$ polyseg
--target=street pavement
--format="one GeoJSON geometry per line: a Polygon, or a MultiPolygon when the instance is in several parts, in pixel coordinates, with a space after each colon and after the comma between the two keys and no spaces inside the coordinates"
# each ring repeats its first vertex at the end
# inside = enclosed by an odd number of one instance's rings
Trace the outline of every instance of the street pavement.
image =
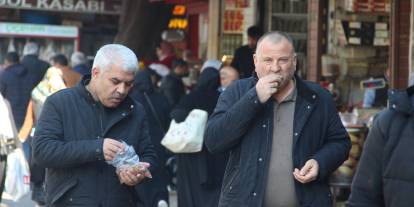
{"type": "MultiPolygon", "coordinates": [[[[0,205],[0,207],[38,207],[30,198],[30,193],[25,196],[16,202],[12,201],[8,195],[4,193],[3,192],[3,196],[2,201],[0,205]]],[[[170,206],[168,207],[177,207],[177,199],[176,192],[174,191],[172,192],[170,192],[170,206]]]]}

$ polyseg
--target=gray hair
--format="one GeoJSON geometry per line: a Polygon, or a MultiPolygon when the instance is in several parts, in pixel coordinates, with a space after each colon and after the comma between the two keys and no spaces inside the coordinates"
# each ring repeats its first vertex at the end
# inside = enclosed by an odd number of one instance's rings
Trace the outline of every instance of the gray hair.
{"type": "Polygon", "coordinates": [[[87,60],[85,56],[82,52],[74,52],[71,56],[71,63],[72,67],[79,66],[77,65],[87,64],[87,60]]]}
{"type": "Polygon", "coordinates": [[[270,41],[274,44],[276,44],[282,41],[283,40],[287,40],[290,44],[292,47],[293,53],[295,53],[294,43],[292,37],[288,34],[284,32],[278,31],[272,31],[265,34],[258,40],[256,50],[255,52],[257,53],[257,48],[259,48],[259,46],[265,39],[270,41]]]}
{"type": "Polygon", "coordinates": [[[37,44],[34,42],[27,42],[24,47],[23,52],[24,57],[26,55],[36,55],[36,57],[39,53],[39,48],[38,44],[37,44]]]}
{"type": "Polygon", "coordinates": [[[101,71],[105,71],[110,69],[114,64],[121,66],[124,71],[129,72],[136,74],[138,70],[138,60],[135,54],[132,50],[125,46],[118,44],[108,44],[101,47],[97,52],[94,59],[93,64],[93,68],[96,68],[101,71]]]}

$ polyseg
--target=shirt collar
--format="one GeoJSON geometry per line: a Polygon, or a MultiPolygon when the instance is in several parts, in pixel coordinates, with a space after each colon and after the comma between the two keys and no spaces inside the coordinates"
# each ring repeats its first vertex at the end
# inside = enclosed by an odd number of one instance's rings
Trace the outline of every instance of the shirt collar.
{"type": "Polygon", "coordinates": [[[285,102],[295,102],[297,97],[297,90],[295,77],[292,78],[293,82],[293,90],[291,90],[291,91],[287,97],[282,101],[282,103],[285,102]]]}

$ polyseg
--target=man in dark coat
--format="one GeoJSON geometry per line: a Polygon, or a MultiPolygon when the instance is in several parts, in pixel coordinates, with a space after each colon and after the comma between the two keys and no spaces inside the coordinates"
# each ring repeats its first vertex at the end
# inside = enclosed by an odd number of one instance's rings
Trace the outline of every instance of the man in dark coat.
{"type": "Polygon", "coordinates": [[[33,42],[29,42],[25,44],[23,51],[22,65],[28,69],[28,73],[29,75],[32,79],[33,88],[42,80],[47,70],[50,66],[50,64],[38,58],[39,52],[39,48],[37,44],[33,42]]]}
{"type": "Polygon", "coordinates": [[[171,72],[162,79],[160,87],[160,92],[167,97],[168,101],[171,106],[175,106],[181,98],[181,97],[185,95],[185,86],[181,78],[188,75],[188,65],[184,60],[180,59],[173,61],[173,68],[171,72]]]}
{"type": "Polygon", "coordinates": [[[252,26],[247,29],[248,38],[248,44],[240,47],[235,51],[233,59],[231,63],[231,66],[235,68],[239,72],[240,78],[246,78],[252,76],[254,70],[253,55],[256,48],[257,42],[257,41],[263,34],[263,33],[262,29],[256,26],[252,26]]]}
{"type": "Polygon", "coordinates": [[[135,77],[133,89],[130,96],[143,105],[148,117],[149,129],[149,133],[157,153],[158,161],[160,164],[158,168],[153,172],[153,178],[150,180],[141,184],[136,187],[139,199],[142,204],[137,206],[141,207],[158,207],[158,203],[168,203],[169,197],[167,186],[169,182],[169,177],[165,165],[168,155],[165,147],[161,145],[161,141],[164,136],[170,121],[169,115],[171,108],[168,103],[167,98],[155,90],[155,87],[151,80],[151,69],[145,69],[145,70],[138,72],[135,77]]]}
{"type": "MultiPolygon", "coordinates": [[[[177,194],[178,206],[183,207],[208,207],[217,206],[219,197],[222,180],[224,173],[225,166],[227,162],[227,153],[213,154],[209,153],[204,146],[200,152],[192,153],[177,154],[177,194]]],[[[175,121],[180,122],[184,121],[192,109],[200,109],[205,111],[210,115],[213,111],[218,99],[219,95],[218,89],[220,85],[218,68],[207,67],[203,69],[198,79],[196,88],[187,95],[182,98],[171,114],[175,121]]]]}
{"type": "Polygon", "coordinates": [[[353,207],[376,207],[380,206],[395,207],[409,207],[414,206],[414,199],[413,195],[414,189],[414,152],[413,148],[414,144],[414,86],[404,90],[391,90],[389,93],[389,108],[382,111],[376,117],[364,145],[364,149],[352,184],[350,197],[346,206],[353,207]]]}
{"type": "Polygon", "coordinates": [[[12,108],[12,112],[15,123],[17,130],[19,130],[23,124],[28,104],[31,96],[31,92],[34,86],[33,86],[30,75],[28,74],[28,70],[23,65],[19,63],[19,58],[17,52],[10,52],[5,55],[6,68],[0,74],[0,91],[4,98],[8,100],[12,108]]]}
{"type": "Polygon", "coordinates": [[[351,146],[347,133],[341,122],[330,94],[317,84],[304,81],[294,75],[296,68],[296,58],[292,40],[287,34],[280,32],[271,32],[264,35],[258,42],[258,46],[254,57],[257,77],[253,77],[235,82],[222,93],[212,116],[208,122],[205,137],[206,146],[212,153],[229,151],[230,155],[223,182],[219,207],[303,206],[316,207],[332,207],[332,198],[328,184],[329,175],[346,160],[351,146]]]}
{"type": "Polygon", "coordinates": [[[79,52],[74,52],[71,56],[71,65],[73,70],[78,73],[82,75],[82,76],[86,75],[90,75],[91,71],[89,66],[88,65],[88,61],[84,54],[84,53],[77,51],[79,52]]]}
{"type": "Polygon", "coordinates": [[[64,89],[49,96],[44,105],[37,126],[33,140],[33,161],[46,168],[46,200],[47,206],[54,207],[70,206],[99,207],[136,207],[136,195],[134,187],[149,176],[146,169],[153,170],[156,158],[155,151],[149,136],[149,129],[144,109],[142,105],[132,100],[128,94],[133,85],[134,77],[138,69],[138,61],[133,51],[124,46],[116,44],[109,44],[99,49],[94,60],[91,77],[85,76],[79,85],[72,88],[64,89]],[[106,162],[113,160],[116,155],[124,152],[125,146],[121,141],[133,147],[138,156],[143,168],[133,166],[117,169],[106,162]]]}

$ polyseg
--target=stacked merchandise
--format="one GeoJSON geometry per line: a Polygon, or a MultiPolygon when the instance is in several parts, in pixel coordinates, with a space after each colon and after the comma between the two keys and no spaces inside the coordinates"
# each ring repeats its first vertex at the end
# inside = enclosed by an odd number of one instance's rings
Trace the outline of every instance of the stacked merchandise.
{"type": "Polygon", "coordinates": [[[390,4],[390,0],[344,0],[344,7],[346,11],[353,12],[374,12],[378,13],[385,12],[390,12],[390,8],[391,8],[390,4]]]}
{"type": "Polygon", "coordinates": [[[375,28],[375,23],[371,22],[348,21],[342,21],[340,26],[342,26],[345,35],[347,40],[347,44],[351,45],[355,45],[372,46],[374,41],[374,36],[376,31],[375,28]]]}
{"type": "Polygon", "coordinates": [[[390,41],[389,36],[388,23],[386,22],[379,22],[375,23],[375,35],[373,45],[376,46],[388,46],[390,41]]]}

